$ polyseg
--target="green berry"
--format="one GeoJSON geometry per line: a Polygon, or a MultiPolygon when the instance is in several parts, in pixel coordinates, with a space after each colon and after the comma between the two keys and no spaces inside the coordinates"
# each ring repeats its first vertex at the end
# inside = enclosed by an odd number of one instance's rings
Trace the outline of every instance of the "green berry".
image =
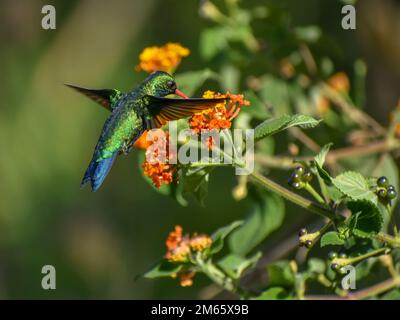
{"type": "Polygon", "coordinates": [[[387,195],[387,190],[385,189],[379,189],[377,193],[378,197],[383,198],[385,198],[387,195]]]}
{"type": "Polygon", "coordinates": [[[307,234],[308,232],[306,228],[301,228],[303,229],[300,229],[298,234],[299,236],[300,237],[301,237],[307,234]]]}
{"type": "Polygon", "coordinates": [[[300,166],[296,166],[298,167],[295,167],[294,172],[295,173],[301,176],[302,175],[303,175],[305,170],[304,167],[300,166]]]}
{"type": "Polygon", "coordinates": [[[299,190],[303,188],[303,183],[299,182],[294,182],[290,185],[297,190],[299,190]]]}
{"type": "Polygon", "coordinates": [[[336,257],[337,259],[337,253],[335,252],[331,252],[328,254],[328,258],[331,260],[335,259],[336,257]]]}
{"type": "Polygon", "coordinates": [[[387,197],[391,200],[395,198],[396,198],[397,194],[398,193],[394,190],[388,190],[387,193],[387,197]]]}
{"type": "Polygon", "coordinates": [[[345,267],[341,267],[339,270],[339,273],[342,274],[346,274],[347,272],[345,267]]]}
{"type": "Polygon", "coordinates": [[[302,180],[307,183],[311,181],[312,180],[312,176],[311,172],[307,171],[309,172],[305,172],[302,177],[302,180]]]}
{"type": "Polygon", "coordinates": [[[388,185],[388,179],[384,176],[383,176],[377,179],[377,185],[380,187],[387,187],[388,185]]]}
{"type": "Polygon", "coordinates": [[[347,257],[347,254],[343,253],[340,253],[339,256],[339,258],[344,259],[348,258],[347,257]]]}
{"type": "Polygon", "coordinates": [[[387,191],[392,190],[396,191],[395,190],[395,187],[393,185],[389,185],[387,188],[387,191]]]}
{"type": "Polygon", "coordinates": [[[301,175],[295,172],[293,172],[290,178],[292,180],[290,181],[296,182],[300,182],[301,180],[301,175]]]}

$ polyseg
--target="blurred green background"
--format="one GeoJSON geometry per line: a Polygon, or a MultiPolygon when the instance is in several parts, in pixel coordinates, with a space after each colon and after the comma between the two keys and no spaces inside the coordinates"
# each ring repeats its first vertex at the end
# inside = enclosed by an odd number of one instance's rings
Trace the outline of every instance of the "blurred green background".
{"type": "MultiPolygon", "coordinates": [[[[135,280],[135,276],[145,270],[165,253],[165,237],[175,224],[180,224],[189,232],[210,232],[245,215],[249,203],[232,201],[231,191],[236,182],[230,170],[218,170],[211,176],[210,191],[204,208],[193,201],[188,208],[180,207],[174,200],[156,193],[141,177],[135,152],[117,162],[102,188],[94,194],[88,188],[81,190],[79,184],[108,111],[62,85],[66,82],[89,87],[130,89],[147,75],[133,71],[141,51],[146,46],[163,44],[169,41],[178,42],[191,49],[191,55],[179,66],[179,72],[207,68],[199,53],[199,37],[202,30],[212,24],[198,16],[198,1],[161,0],[73,1],[0,0],[0,64],[1,76],[0,97],[0,298],[199,298],[206,281],[199,276],[192,288],[180,288],[174,280],[135,280]],[[41,267],[47,264],[55,265],[57,272],[57,290],[44,291],[41,287],[41,267]],[[57,12],[57,30],[41,29],[41,7],[46,4],[55,5],[57,12]]],[[[340,27],[342,2],[334,0],[282,0],[278,1],[245,0],[241,6],[274,5],[286,9],[294,25],[319,25],[332,41],[332,55],[337,69],[351,74],[354,60],[358,57],[364,58],[369,68],[367,110],[383,123],[387,123],[387,115],[397,102],[400,85],[400,2],[393,0],[359,0],[357,10],[357,31],[345,31],[340,27]]],[[[297,230],[307,216],[299,216],[298,211],[286,214],[285,227],[287,232],[297,230]]],[[[285,234],[273,235],[265,245],[267,250],[274,247],[285,234]]],[[[262,32],[262,22],[258,21],[255,30],[268,43],[268,35],[262,32]]]]}

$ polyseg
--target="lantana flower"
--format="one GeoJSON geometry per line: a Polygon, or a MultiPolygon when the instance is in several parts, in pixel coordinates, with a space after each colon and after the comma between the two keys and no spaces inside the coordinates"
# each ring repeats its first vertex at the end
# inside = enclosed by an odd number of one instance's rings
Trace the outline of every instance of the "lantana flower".
{"type": "MultiPolygon", "coordinates": [[[[229,98],[228,102],[219,103],[213,108],[194,115],[189,120],[189,126],[196,134],[200,134],[204,130],[208,131],[226,129],[231,129],[232,121],[238,114],[243,105],[250,105],[249,101],[245,100],[243,95],[237,94],[233,94],[228,92],[224,94],[214,92],[214,91],[205,91],[202,97],[206,99],[217,98],[229,98]]],[[[213,141],[212,137],[209,137],[208,144],[209,149],[211,149],[213,145],[213,141]]]]}
{"type": "Polygon", "coordinates": [[[146,151],[145,153],[146,157],[142,167],[144,175],[151,178],[155,187],[160,188],[162,184],[168,184],[172,183],[176,172],[176,165],[169,163],[173,156],[169,151],[169,134],[160,129],[151,131],[151,137],[149,137],[149,131],[138,140],[142,140],[136,146],[145,147],[146,151]]]}
{"type": "MultiPolygon", "coordinates": [[[[167,252],[164,258],[171,262],[175,263],[182,262],[186,262],[190,261],[190,254],[197,252],[201,252],[210,247],[212,243],[212,239],[208,235],[202,234],[195,234],[191,237],[187,234],[183,235],[183,230],[181,226],[177,225],[169,234],[166,241],[167,252]]],[[[195,276],[195,272],[190,268],[185,268],[178,272],[172,275],[173,278],[179,278],[181,286],[191,286],[193,282],[193,277],[195,276]]]]}
{"type": "Polygon", "coordinates": [[[145,48],[140,54],[139,57],[140,63],[134,68],[138,71],[142,70],[149,73],[156,71],[166,71],[164,72],[172,73],[180,63],[182,59],[190,54],[190,50],[184,47],[178,43],[168,43],[163,46],[159,47],[155,46],[145,48]]]}

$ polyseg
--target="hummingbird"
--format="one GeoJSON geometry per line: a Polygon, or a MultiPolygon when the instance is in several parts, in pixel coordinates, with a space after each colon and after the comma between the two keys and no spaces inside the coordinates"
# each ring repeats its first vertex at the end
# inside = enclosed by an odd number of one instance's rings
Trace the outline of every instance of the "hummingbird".
{"type": "Polygon", "coordinates": [[[173,77],[168,73],[160,71],[155,71],[147,77],[144,81],[131,91],[125,92],[115,89],[90,89],[70,84],[66,85],[87,96],[101,105],[111,112],[104,124],[99,138],[94,150],[92,158],[81,182],[81,188],[90,182],[93,193],[97,191],[103,183],[118,155],[123,154],[128,154],[131,150],[134,143],[145,131],[161,127],[169,121],[185,118],[213,107],[217,104],[223,102],[226,98],[203,99],[199,98],[189,98],[179,90],[173,77]],[[174,94],[182,98],[166,98],[167,96],[174,94]]]}

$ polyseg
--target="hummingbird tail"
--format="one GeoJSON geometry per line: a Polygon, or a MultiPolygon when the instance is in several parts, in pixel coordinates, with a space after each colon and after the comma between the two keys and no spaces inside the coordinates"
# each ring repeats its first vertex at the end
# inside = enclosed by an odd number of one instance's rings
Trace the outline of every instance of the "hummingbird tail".
{"type": "Polygon", "coordinates": [[[118,151],[113,153],[111,157],[98,161],[92,159],[85,173],[81,183],[81,187],[83,187],[90,181],[91,183],[92,191],[95,192],[97,191],[104,181],[110,170],[118,154],[118,151]]]}

